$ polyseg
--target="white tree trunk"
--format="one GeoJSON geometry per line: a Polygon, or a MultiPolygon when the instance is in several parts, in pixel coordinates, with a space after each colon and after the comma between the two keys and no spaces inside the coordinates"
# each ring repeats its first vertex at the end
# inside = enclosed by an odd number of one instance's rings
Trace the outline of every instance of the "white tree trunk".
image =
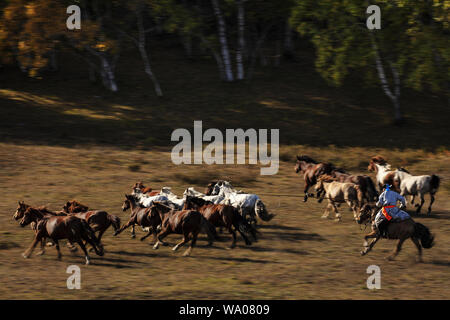
{"type": "Polygon", "coordinates": [[[103,80],[104,85],[110,90],[114,92],[118,91],[118,88],[116,82],[114,73],[108,60],[104,54],[101,54],[100,56],[102,68],[101,67],[101,72],[103,80]]]}
{"type": "Polygon", "coordinates": [[[394,120],[398,123],[402,121],[402,116],[399,99],[400,97],[400,78],[398,73],[395,67],[391,63],[390,65],[393,78],[394,80],[393,89],[392,91],[390,87],[385,73],[384,68],[383,62],[379,53],[378,47],[373,38],[372,39],[372,47],[374,51],[376,66],[381,85],[384,92],[391,100],[394,106],[394,120]]]}
{"type": "Polygon", "coordinates": [[[237,79],[239,80],[243,80],[244,78],[243,53],[245,45],[244,30],[245,32],[245,11],[244,6],[243,4],[244,0],[237,0],[236,3],[237,3],[238,13],[238,44],[236,53],[237,73],[237,79]]]}
{"type": "Polygon", "coordinates": [[[226,25],[221,11],[219,5],[218,0],[211,0],[215,15],[217,20],[218,28],[219,41],[221,46],[222,58],[224,66],[225,71],[226,81],[231,82],[234,80],[233,72],[232,71],[230,55],[227,41],[226,32],[226,25]]]}
{"type": "Polygon", "coordinates": [[[145,40],[146,36],[145,30],[143,25],[142,10],[140,7],[136,11],[138,31],[139,34],[138,39],[138,47],[142,60],[144,64],[144,71],[149,77],[153,83],[155,92],[159,97],[163,95],[160,85],[158,81],[151,68],[149,56],[146,49],[146,44],[145,40]]]}

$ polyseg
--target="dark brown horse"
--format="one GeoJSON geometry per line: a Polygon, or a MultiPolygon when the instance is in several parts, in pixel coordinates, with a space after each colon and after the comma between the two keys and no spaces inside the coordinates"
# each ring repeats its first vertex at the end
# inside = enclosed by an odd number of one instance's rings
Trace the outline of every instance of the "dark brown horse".
{"type": "Polygon", "coordinates": [[[241,215],[237,209],[229,205],[217,204],[196,197],[188,196],[187,195],[184,207],[185,210],[198,210],[206,219],[210,223],[215,227],[226,227],[233,238],[230,248],[234,248],[236,245],[236,230],[240,233],[247,245],[251,245],[252,242],[249,240],[246,234],[251,234],[256,241],[257,239],[255,230],[241,215]]]}
{"type": "MultiPolygon", "coordinates": [[[[422,263],[422,247],[429,250],[434,244],[434,236],[432,235],[427,227],[420,223],[414,222],[413,219],[406,219],[406,220],[390,222],[387,226],[387,239],[399,239],[393,253],[387,257],[388,260],[392,260],[397,256],[401,249],[403,242],[409,237],[416,246],[418,250],[418,261],[422,263]]],[[[356,221],[360,224],[372,222],[375,218],[377,212],[377,208],[368,204],[366,204],[361,208],[360,213],[356,221]]],[[[374,226],[372,224],[372,232],[364,236],[364,249],[361,253],[361,256],[367,254],[381,237],[381,235],[376,231],[374,226]],[[370,244],[366,241],[370,238],[374,238],[370,244]]]]}
{"type": "Polygon", "coordinates": [[[33,222],[36,223],[35,237],[31,245],[23,254],[23,258],[29,258],[33,250],[40,241],[41,243],[42,255],[45,251],[43,239],[50,238],[55,243],[58,254],[58,259],[61,260],[61,254],[58,241],[66,238],[70,243],[78,243],[85,254],[86,264],[90,264],[90,259],[83,240],[92,245],[95,251],[99,256],[103,256],[103,249],[93,231],[85,221],[74,216],[55,216],[47,215],[42,217],[34,210],[27,209],[22,218],[20,224],[23,227],[33,222]]]}
{"type": "Polygon", "coordinates": [[[148,228],[148,233],[139,240],[143,241],[144,240],[153,233],[157,232],[152,229],[152,225],[150,221],[150,215],[151,211],[149,207],[143,207],[139,205],[137,199],[132,195],[125,195],[125,200],[122,206],[122,210],[125,211],[131,208],[131,213],[129,221],[125,224],[121,226],[118,230],[115,231],[114,236],[116,236],[126,229],[131,226],[133,228],[132,233],[132,238],[135,238],[134,229],[135,225],[141,226],[143,228],[148,228]]]}
{"type": "Polygon", "coordinates": [[[92,210],[88,211],[89,207],[80,203],[75,200],[73,200],[66,203],[63,208],[64,212],[68,214],[76,216],[86,221],[94,232],[99,232],[97,238],[101,244],[101,239],[105,231],[112,225],[116,232],[120,227],[121,221],[119,217],[110,214],[105,211],[97,210],[92,210]]]}
{"type": "Polygon", "coordinates": [[[161,231],[156,235],[157,241],[153,248],[157,250],[160,244],[164,244],[163,239],[168,235],[172,233],[183,235],[183,240],[173,247],[173,252],[188,242],[191,241],[190,247],[184,252],[183,256],[189,256],[196,243],[198,235],[202,230],[207,233],[209,241],[208,245],[212,245],[214,234],[210,231],[213,227],[198,210],[183,210],[177,211],[159,202],[154,201],[150,208],[151,212],[150,217],[151,224],[155,230],[158,225],[162,226],[161,231]]]}
{"type": "MultiPolygon", "coordinates": [[[[315,196],[312,194],[308,194],[308,189],[317,183],[317,179],[322,175],[327,174],[331,174],[332,170],[336,169],[332,164],[328,163],[319,163],[308,156],[304,155],[300,156],[297,155],[297,160],[295,168],[296,173],[302,172],[304,176],[305,185],[304,190],[304,202],[306,202],[309,196],[315,196]]],[[[319,197],[321,192],[319,191],[316,197],[319,197]]]]}

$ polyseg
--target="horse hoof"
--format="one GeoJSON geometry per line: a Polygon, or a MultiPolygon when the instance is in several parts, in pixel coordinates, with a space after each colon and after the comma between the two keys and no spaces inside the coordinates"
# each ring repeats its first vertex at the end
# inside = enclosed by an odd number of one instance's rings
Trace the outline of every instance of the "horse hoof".
{"type": "Polygon", "coordinates": [[[134,239],[137,237],[134,235],[132,235],[131,238],[134,239]]]}
{"type": "Polygon", "coordinates": [[[367,253],[364,251],[362,251],[360,252],[361,256],[363,256],[367,253]]]}
{"type": "Polygon", "coordinates": [[[41,252],[36,253],[36,255],[40,255],[39,256],[44,254],[44,251],[39,251],[41,252]]]}
{"type": "Polygon", "coordinates": [[[394,259],[394,257],[390,256],[386,257],[386,260],[389,261],[393,261],[394,259]]]}
{"type": "Polygon", "coordinates": [[[23,258],[28,259],[29,257],[29,256],[23,253],[22,256],[23,258]]]}

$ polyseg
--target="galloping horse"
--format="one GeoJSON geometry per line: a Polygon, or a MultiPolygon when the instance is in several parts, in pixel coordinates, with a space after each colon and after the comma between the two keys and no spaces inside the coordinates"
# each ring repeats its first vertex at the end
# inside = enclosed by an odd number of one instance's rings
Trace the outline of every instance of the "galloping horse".
{"type": "MultiPolygon", "coordinates": [[[[313,197],[313,194],[308,194],[308,189],[312,186],[316,184],[318,178],[322,175],[327,174],[331,174],[333,169],[336,169],[332,164],[328,163],[319,163],[308,156],[304,155],[300,156],[297,155],[297,159],[295,169],[296,173],[302,172],[304,175],[305,186],[304,189],[304,202],[306,202],[309,196],[313,197]]],[[[320,192],[317,195],[318,198],[320,196],[320,192]]]]}
{"type": "Polygon", "coordinates": [[[149,196],[155,196],[159,194],[161,192],[157,191],[151,191],[154,190],[150,187],[145,187],[142,182],[138,182],[133,186],[133,190],[137,188],[138,189],[140,189],[143,194],[147,194],[149,196]]]}
{"type": "Polygon", "coordinates": [[[332,171],[332,175],[336,181],[341,182],[353,183],[359,186],[360,189],[363,194],[365,199],[369,202],[376,201],[378,198],[378,194],[376,190],[372,180],[369,176],[365,175],[352,175],[348,173],[341,169],[337,169],[332,171]]]}
{"type": "Polygon", "coordinates": [[[92,210],[88,211],[88,207],[74,200],[67,202],[63,209],[67,214],[73,215],[86,221],[94,232],[99,232],[97,237],[100,244],[101,243],[101,239],[105,231],[112,225],[115,231],[119,229],[121,221],[119,217],[110,214],[105,211],[97,210],[92,210]]]}
{"type": "Polygon", "coordinates": [[[414,176],[409,173],[406,169],[401,168],[396,171],[396,176],[400,181],[400,194],[403,196],[411,195],[411,204],[414,204],[414,199],[417,194],[420,198],[422,203],[416,204],[417,210],[415,211],[419,214],[424,203],[424,196],[426,193],[430,193],[430,203],[428,209],[428,215],[431,211],[431,207],[435,199],[434,195],[438,190],[440,182],[439,176],[435,175],[428,175],[414,176]]]}
{"type": "Polygon", "coordinates": [[[23,227],[33,222],[36,223],[36,230],[35,237],[31,245],[23,254],[23,258],[29,258],[33,250],[36,246],[38,242],[41,242],[42,255],[45,251],[43,239],[50,238],[55,243],[58,254],[58,258],[60,261],[62,256],[61,254],[58,241],[62,239],[68,239],[69,242],[74,243],[78,243],[85,255],[86,264],[90,264],[90,259],[83,240],[92,245],[97,255],[103,256],[103,249],[95,236],[94,232],[89,226],[87,222],[75,216],[39,216],[35,210],[26,209],[20,224],[23,227]]]}
{"type": "Polygon", "coordinates": [[[256,241],[256,232],[253,227],[249,225],[245,219],[240,214],[237,209],[229,205],[215,204],[196,197],[187,196],[184,208],[186,210],[192,209],[197,210],[215,227],[226,227],[233,238],[230,248],[234,248],[236,245],[236,229],[241,235],[247,245],[251,245],[251,242],[246,235],[247,232],[252,235],[256,241]]]}
{"type": "Polygon", "coordinates": [[[338,212],[336,204],[346,202],[353,212],[356,221],[357,215],[357,209],[360,207],[363,200],[363,194],[361,191],[359,186],[353,183],[342,182],[338,182],[334,180],[334,178],[328,175],[323,175],[319,177],[315,187],[316,191],[324,190],[319,201],[320,203],[326,196],[328,200],[328,205],[322,217],[323,218],[327,218],[329,215],[329,209],[333,207],[335,214],[336,218],[339,222],[341,220],[341,216],[338,212]]]}
{"type": "Polygon", "coordinates": [[[379,156],[373,156],[369,162],[368,171],[372,171],[376,173],[376,179],[381,193],[384,185],[388,184],[392,186],[391,189],[397,192],[400,192],[399,188],[400,186],[400,181],[396,175],[396,171],[391,171],[391,165],[387,163],[387,162],[383,157],[379,156]]]}
{"type": "Polygon", "coordinates": [[[198,235],[202,230],[206,232],[209,240],[207,245],[212,245],[214,236],[210,230],[214,228],[205,218],[201,213],[195,210],[187,210],[175,211],[170,207],[158,202],[154,202],[150,208],[151,212],[150,219],[154,229],[159,225],[162,224],[162,229],[156,237],[157,241],[153,248],[157,250],[160,244],[166,244],[161,240],[170,233],[183,234],[183,240],[171,249],[174,251],[191,240],[190,247],[184,252],[183,256],[189,256],[196,243],[198,235]],[[189,239],[191,235],[193,239],[189,239]]]}
{"type": "MultiPolygon", "coordinates": [[[[422,263],[422,247],[428,249],[434,245],[434,236],[432,235],[427,227],[420,223],[414,222],[413,219],[405,219],[407,220],[395,221],[391,221],[387,226],[387,239],[398,239],[397,245],[392,254],[386,258],[391,261],[397,256],[401,249],[403,242],[410,237],[412,241],[416,246],[418,250],[418,261],[422,263]]],[[[373,222],[377,212],[376,207],[366,204],[361,208],[360,213],[357,219],[358,224],[373,222]]],[[[375,228],[372,224],[372,232],[364,236],[364,249],[361,253],[361,256],[367,254],[381,237],[375,230],[375,228]],[[369,244],[367,240],[370,238],[376,238],[369,244]]]]}

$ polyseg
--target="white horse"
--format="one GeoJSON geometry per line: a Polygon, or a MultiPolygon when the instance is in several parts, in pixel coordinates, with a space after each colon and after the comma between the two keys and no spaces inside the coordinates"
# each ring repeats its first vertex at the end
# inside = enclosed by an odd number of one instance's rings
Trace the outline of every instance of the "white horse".
{"type": "Polygon", "coordinates": [[[257,216],[264,221],[269,221],[275,216],[268,213],[264,204],[260,198],[255,194],[242,193],[242,191],[237,192],[231,185],[228,181],[220,181],[214,186],[211,194],[220,196],[224,198],[223,204],[231,205],[241,211],[241,215],[246,219],[248,215],[250,218],[249,220],[256,223],[256,216],[257,216]]]}
{"type": "Polygon", "coordinates": [[[170,202],[169,198],[165,195],[148,196],[148,195],[142,193],[142,191],[138,188],[134,188],[133,191],[132,195],[134,195],[138,201],[139,204],[144,207],[150,207],[153,203],[154,201],[161,202],[170,202]]]}
{"type": "Polygon", "coordinates": [[[208,196],[196,190],[192,187],[190,187],[186,189],[183,194],[184,198],[186,198],[186,196],[191,196],[201,198],[204,200],[209,201],[215,204],[222,204],[222,203],[225,199],[224,197],[217,195],[212,195],[208,196]]]}
{"type": "Polygon", "coordinates": [[[185,200],[186,200],[184,196],[184,198],[178,198],[177,195],[172,192],[170,187],[163,187],[161,190],[160,195],[165,196],[167,197],[169,201],[175,205],[178,210],[182,210],[183,206],[184,208],[185,200]]]}
{"type": "Polygon", "coordinates": [[[420,196],[421,203],[416,205],[417,209],[416,212],[419,213],[424,203],[424,196],[426,193],[430,193],[430,203],[428,209],[428,215],[431,211],[431,207],[435,199],[434,195],[437,191],[439,187],[440,181],[439,176],[435,175],[428,175],[414,176],[409,173],[406,169],[401,168],[396,171],[396,177],[401,181],[400,186],[400,194],[403,196],[411,195],[411,204],[414,204],[414,200],[416,195],[420,196]]]}

